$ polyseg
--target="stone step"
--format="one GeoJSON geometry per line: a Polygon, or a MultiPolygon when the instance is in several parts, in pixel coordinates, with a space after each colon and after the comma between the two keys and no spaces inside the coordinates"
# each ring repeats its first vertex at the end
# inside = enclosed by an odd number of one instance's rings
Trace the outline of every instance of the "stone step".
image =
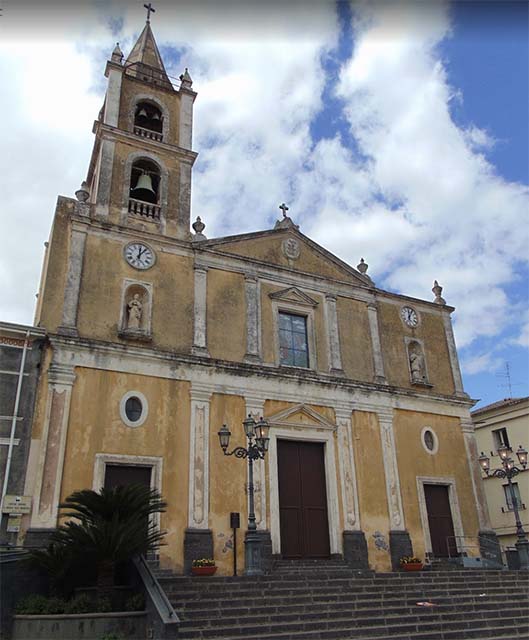
{"type": "Polygon", "coordinates": [[[298,638],[307,637],[333,638],[340,639],[350,637],[358,640],[363,637],[387,639],[397,637],[404,638],[423,633],[437,633],[439,638],[451,638],[459,640],[466,638],[482,639],[491,635],[502,636],[508,627],[510,635],[515,632],[514,637],[520,637],[519,632],[529,633],[529,624],[516,617],[508,617],[497,611],[497,617],[486,619],[467,618],[466,620],[440,620],[435,615],[419,614],[411,621],[388,617],[383,620],[372,619],[366,620],[358,620],[347,617],[335,617],[331,619],[301,619],[290,622],[271,623],[257,622],[235,625],[217,625],[211,628],[193,627],[182,624],[179,633],[179,638],[205,639],[210,638],[242,638],[246,640],[252,638],[282,638],[286,634],[297,634],[298,638]]]}
{"type": "MultiPolygon", "coordinates": [[[[376,616],[380,614],[381,608],[380,604],[371,602],[357,602],[351,600],[343,602],[318,602],[286,604],[282,603],[269,604],[258,607],[249,603],[245,606],[238,603],[220,603],[216,606],[206,602],[187,602],[183,611],[187,620],[195,618],[208,619],[253,616],[303,615],[307,613],[315,613],[323,615],[347,612],[359,616],[376,616]]],[[[437,599],[427,600],[435,605],[435,610],[442,613],[449,611],[455,615],[473,613],[480,616],[492,610],[505,611],[505,599],[498,598],[479,601],[471,601],[463,599],[449,602],[444,602],[437,599]]],[[[417,603],[422,600],[404,601],[396,599],[383,603],[383,610],[385,614],[397,615],[414,613],[419,610],[417,603]]],[[[524,616],[527,609],[527,598],[521,597],[516,601],[509,601],[508,608],[524,616]]]]}

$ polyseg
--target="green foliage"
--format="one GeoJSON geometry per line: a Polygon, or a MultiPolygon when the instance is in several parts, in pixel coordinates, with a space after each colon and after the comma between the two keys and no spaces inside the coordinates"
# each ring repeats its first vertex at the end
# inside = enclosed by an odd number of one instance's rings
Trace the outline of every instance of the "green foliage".
{"type": "Polygon", "coordinates": [[[421,564],[422,562],[421,560],[413,556],[404,556],[400,558],[400,564],[421,564]]]}
{"type": "Polygon", "coordinates": [[[143,594],[137,593],[132,596],[126,600],[124,607],[124,611],[143,611],[145,608],[145,598],[143,594]]]}
{"type": "Polygon", "coordinates": [[[207,558],[204,558],[200,559],[194,559],[192,562],[192,566],[195,567],[206,567],[215,566],[215,562],[214,559],[207,558]]]}
{"type": "Polygon", "coordinates": [[[62,599],[54,597],[50,598],[37,594],[32,594],[18,602],[15,608],[16,613],[22,615],[48,615],[65,613],[66,602],[62,599]]]}
{"type": "Polygon", "coordinates": [[[142,485],[129,485],[99,491],[85,490],[72,493],[59,507],[67,511],[61,515],[72,520],[62,523],[52,537],[49,546],[44,550],[32,551],[28,561],[44,570],[50,577],[52,591],[67,593],[72,591],[74,577],[79,585],[79,577],[89,575],[93,568],[97,567],[97,581],[100,593],[114,585],[114,575],[116,566],[136,556],[157,549],[162,542],[165,532],[158,530],[152,518],[153,514],[165,511],[166,504],[158,492],[142,485]]]}

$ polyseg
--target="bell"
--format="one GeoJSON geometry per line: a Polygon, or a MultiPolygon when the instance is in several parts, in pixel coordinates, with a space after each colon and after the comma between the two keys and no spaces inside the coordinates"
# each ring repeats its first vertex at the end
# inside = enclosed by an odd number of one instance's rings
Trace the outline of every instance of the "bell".
{"type": "Polygon", "coordinates": [[[156,112],[155,111],[151,119],[154,120],[160,120],[160,117],[158,113],[156,112]]]}
{"type": "Polygon", "coordinates": [[[155,204],[156,202],[156,194],[152,187],[152,183],[151,176],[147,174],[143,173],[139,178],[134,188],[131,192],[131,196],[136,199],[155,204]]]}
{"type": "Polygon", "coordinates": [[[138,117],[146,117],[147,119],[148,115],[146,111],[145,108],[143,108],[137,113],[138,117]]]}

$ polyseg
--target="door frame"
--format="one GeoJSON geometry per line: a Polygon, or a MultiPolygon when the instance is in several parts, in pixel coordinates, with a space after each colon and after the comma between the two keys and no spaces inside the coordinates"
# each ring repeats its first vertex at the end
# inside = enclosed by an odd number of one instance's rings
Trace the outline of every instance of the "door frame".
{"type": "Polygon", "coordinates": [[[307,441],[324,444],[324,458],[329,534],[329,544],[330,554],[342,554],[342,545],[339,533],[338,494],[336,473],[332,472],[336,466],[335,461],[334,430],[323,430],[306,426],[302,430],[276,427],[272,423],[268,459],[269,463],[270,527],[273,554],[281,554],[280,520],[277,454],[277,440],[307,441]]]}
{"type": "Polygon", "coordinates": [[[438,477],[416,476],[417,485],[419,508],[425,544],[425,552],[431,554],[433,553],[426,501],[424,485],[439,485],[446,486],[448,490],[449,503],[454,531],[456,548],[458,552],[462,552],[465,545],[464,532],[459,504],[456,487],[456,480],[452,477],[438,477]]]}
{"type": "MultiPolygon", "coordinates": [[[[162,495],[162,482],[163,458],[155,456],[138,456],[122,454],[115,454],[97,453],[95,457],[92,489],[97,492],[104,487],[106,467],[107,465],[118,466],[138,466],[151,468],[151,489],[156,489],[162,495]]],[[[157,529],[160,529],[160,513],[154,513],[152,517],[157,529]]]]}

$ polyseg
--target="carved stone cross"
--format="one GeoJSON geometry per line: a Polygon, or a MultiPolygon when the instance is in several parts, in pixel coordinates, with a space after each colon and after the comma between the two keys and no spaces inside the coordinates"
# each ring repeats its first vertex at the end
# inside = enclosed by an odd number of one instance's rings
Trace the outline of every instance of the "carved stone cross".
{"type": "Polygon", "coordinates": [[[147,22],[150,22],[150,15],[151,11],[153,14],[155,11],[155,10],[152,6],[151,2],[147,3],[149,4],[144,4],[144,6],[147,10],[147,22]]]}
{"type": "Polygon", "coordinates": [[[285,218],[287,217],[286,214],[286,212],[290,209],[284,204],[286,203],[282,203],[279,207],[282,211],[284,219],[285,218]]]}

